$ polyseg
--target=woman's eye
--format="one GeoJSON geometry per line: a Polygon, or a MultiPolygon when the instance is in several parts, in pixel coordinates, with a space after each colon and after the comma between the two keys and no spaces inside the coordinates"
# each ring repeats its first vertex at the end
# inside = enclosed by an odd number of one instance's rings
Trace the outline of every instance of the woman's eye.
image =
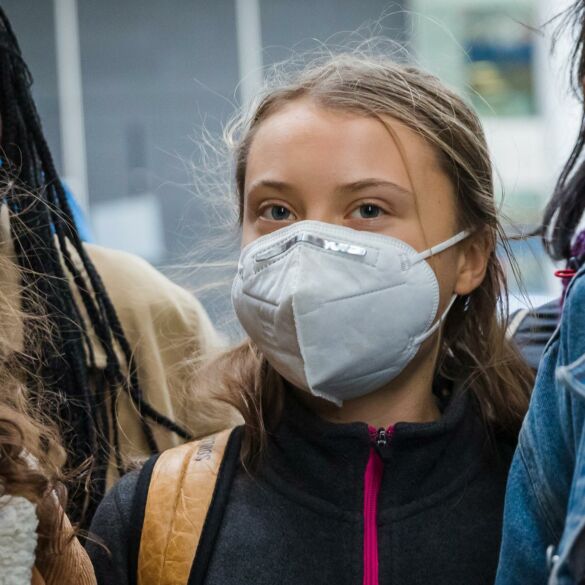
{"type": "Polygon", "coordinates": [[[261,213],[261,218],[277,221],[285,221],[291,219],[292,213],[287,207],[280,205],[271,205],[264,208],[261,213]]]}
{"type": "Polygon", "coordinates": [[[351,217],[355,218],[364,219],[372,219],[377,218],[383,214],[384,212],[380,206],[371,203],[367,203],[361,205],[352,212],[351,217]]]}

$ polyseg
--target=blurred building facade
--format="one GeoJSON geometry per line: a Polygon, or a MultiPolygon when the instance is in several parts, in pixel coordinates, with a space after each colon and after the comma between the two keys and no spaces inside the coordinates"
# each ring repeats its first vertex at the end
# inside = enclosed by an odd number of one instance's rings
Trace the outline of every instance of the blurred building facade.
{"type": "MultiPolygon", "coordinates": [[[[569,95],[566,62],[570,38],[551,57],[549,47],[551,26],[541,34],[535,29],[567,4],[567,0],[410,0],[400,2],[340,0],[168,0],[136,0],[91,2],[86,0],[3,0],[2,4],[12,20],[34,78],[34,92],[57,163],[88,216],[97,242],[133,251],[163,267],[204,243],[209,229],[201,210],[202,200],[193,196],[188,161],[196,155],[201,126],[216,136],[239,102],[247,100],[261,81],[261,67],[286,58],[317,40],[326,42],[339,31],[354,31],[370,23],[380,22],[379,32],[406,44],[413,59],[468,96],[482,116],[494,158],[511,230],[527,231],[535,227],[578,127],[579,107],[569,95]]],[[[556,284],[536,238],[516,246],[529,292],[537,298],[554,295],[556,284]]]]}
{"type": "MultiPolygon", "coordinates": [[[[568,30],[558,38],[553,49],[553,36],[562,19],[556,17],[571,4],[570,0],[413,0],[410,5],[413,17],[412,35],[416,58],[420,65],[435,72],[446,82],[468,96],[482,119],[493,158],[503,216],[509,233],[530,234],[539,223],[543,209],[553,190],[556,178],[569,154],[578,131],[580,120],[580,104],[570,90],[570,57],[573,41],[568,30]]],[[[544,254],[538,236],[524,241],[513,242],[512,246],[521,268],[524,284],[536,304],[558,294],[559,284],[553,276],[554,267],[544,254]]]]}

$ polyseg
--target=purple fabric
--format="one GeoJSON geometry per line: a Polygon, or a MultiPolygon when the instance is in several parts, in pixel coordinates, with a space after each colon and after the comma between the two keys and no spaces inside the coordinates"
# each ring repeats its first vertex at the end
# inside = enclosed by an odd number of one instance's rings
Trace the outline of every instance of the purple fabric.
{"type": "MultiPolygon", "coordinates": [[[[577,236],[574,242],[571,247],[571,258],[577,258],[581,257],[585,255],[585,228],[577,236]]],[[[567,289],[568,286],[572,279],[572,275],[570,276],[562,277],[562,284],[563,290],[561,300],[561,306],[563,305],[567,289]]]]}
{"type": "Polygon", "coordinates": [[[571,253],[573,257],[577,257],[582,256],[585,252],[585,228],[577,236],[573,244],[571,249],[571,253]]]}

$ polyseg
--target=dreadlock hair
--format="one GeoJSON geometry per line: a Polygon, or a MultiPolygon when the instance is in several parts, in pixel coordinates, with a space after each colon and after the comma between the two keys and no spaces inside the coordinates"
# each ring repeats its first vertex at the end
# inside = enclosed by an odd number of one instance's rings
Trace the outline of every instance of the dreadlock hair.
{"type": "Polygon", "coordinates": [[[31,93],[32,79],[7,16],[0,7],[0,88],[1,158],[0,179],[6,186],[5,202],[11,213],[11,235],[22,276],[22,309],[25,314],[38,314],[40,308],[49,321],[51,334],[49,342],[43,344],[39,363],[33,364],[37,375],[27,378],[30,400],[39,401],[42,393],[55,393],[53,418],[57,421],[68,453],[67,469],[76,469],[90,460],[88,475],[69,484],[69,515],[86,528],[105,492],[107,466],[113,451],[119,474],[125,472],[120,451],[116,410],[116,395],[119,390],[127,393],[141,416],[142,429],[150,450],[156,452],[157,446],[149,421],[170,430],[185,439],[191,438],[185,430],[158,412],[145,401],[139,384],[130,346],[101,279],[82,245],[65,192],[54,165],[31,93]],[[90,325],[106,356],[106,369],[90,380],[90,372],[96,372],[94,352],[88,334],[90,325]],[[87,324],[75,299],[73,289],[77,290],[89,320],[87,324]],[[82,267],[75,263],[72,252],[78,256],[82,267]],[[120,350],[125,362],[120,362],[116,349],[120,350]],[[27,290],[36,297],[34,304],[27,290]]]}
{"type": "MultiPolygon", "coordinates": [[[[585,161],[582,156],[585,145],[585,102],[584,104],[578,137],[571,153],[560,174],[551,199],[545,209],[540,233],[547,253],[555,260],[566,260],[569,264],[578,262],[570,267],[576,269],[580,263],[578,258],[572,259],[572,241],[585,209],[585,161]]],[[[585,68],[585,0],[578,0],[561,15],[561,22],[555,34],[555,41],[564,34],[571,25],[577,30],[577,41],[572,52],[571,59],[573,78],[573,90],[582,103],[584,98],[585,68]]]]}

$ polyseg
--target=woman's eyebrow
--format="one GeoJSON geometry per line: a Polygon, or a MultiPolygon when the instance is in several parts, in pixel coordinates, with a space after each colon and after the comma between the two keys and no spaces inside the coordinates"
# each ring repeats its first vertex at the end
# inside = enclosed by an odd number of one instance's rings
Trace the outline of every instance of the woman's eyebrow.
{"type": "Polygon", "coordinates": [[[391,189],[396,194],[409,197],[414,196],[412,192],[396,183],[382,179],[368,178],[344,184],[337,188],[338,191],[346,193],[353,193],[367,188],[378,187],[383,187],[391,189]]]}
{"type": "MultiPolygon", "coordinates": [[[[354,193],[367,188],[383,187],[389,189],[395,194],[402,196],[412,197],[413,193],[407,189],[391,181],[374,178],[367,178],[343,184],[335,189],[342,194],[354,193]]],[[[283,181],[272,179],[259,179],[251,184],[247,192],[250,193],[261,187],[273,189],[285,193],[292,193],[297,190],[293,184],[283,181]]]]}
{"type": "Polygon", "coordinates": [[[261,187],[265,187],[284,192],[290,192],[296,190],[292,184],[282,181],[275,180],[271,179],[261,179],[253,182],[249,187],[248,192],[251,192],[261,187]]]}

